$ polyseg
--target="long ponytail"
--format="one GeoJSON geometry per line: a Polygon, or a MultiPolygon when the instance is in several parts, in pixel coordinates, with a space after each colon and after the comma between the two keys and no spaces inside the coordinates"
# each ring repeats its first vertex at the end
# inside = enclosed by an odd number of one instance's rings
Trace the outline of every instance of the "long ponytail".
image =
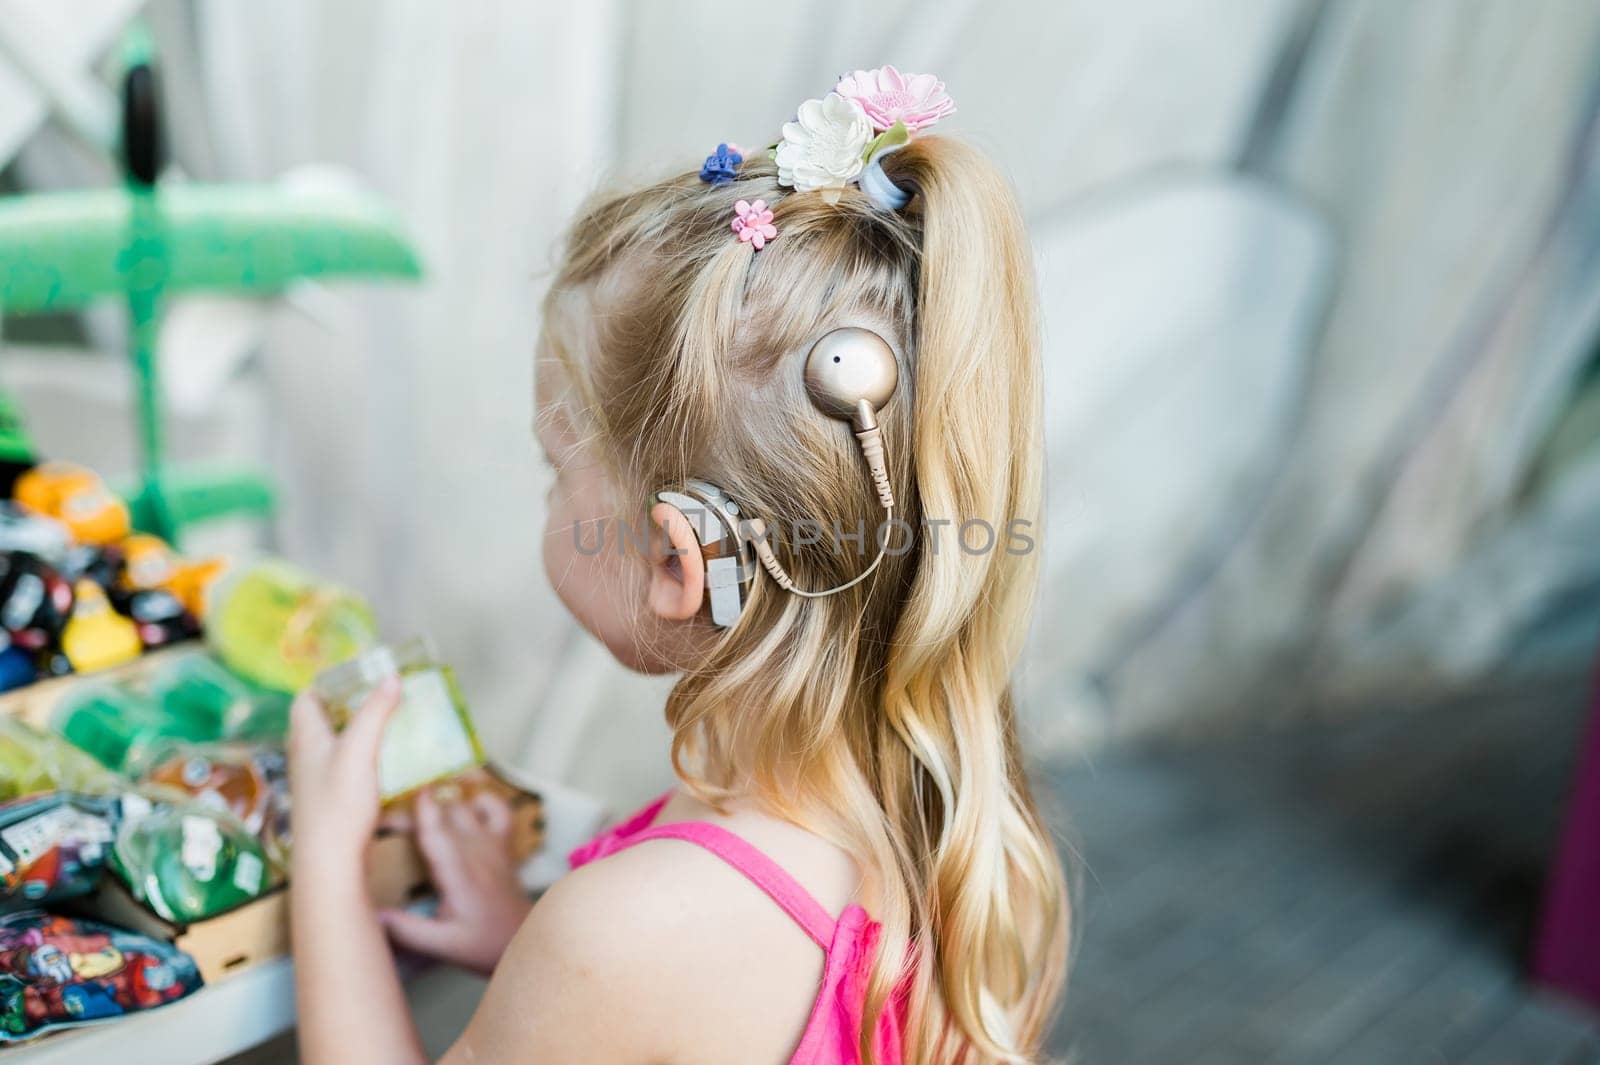
{"type": "MultiPolygon", "coordinates": [[[[915,407],[911,419],[914,477],[926,536],[953,535],[924,545],[908,598],[892,636],[881,694],[881,728],[892,731],[905,757],[884,763],[881,781],[886,813],[907,847],[907,880],[922,888],[920,925],[935,932],[914,963],[910,1061],[1024,1061],[1037,1045],[1065,976],[1068,923],[1062,867],[1035,811],[1020,761],[1009,680],[1031,617],[1038,558],[1008,535],[1037,521],[1041,506],[1042,456],[1039,358],[1031,259],[1021,219],[1004,180],[973,148],[945,138],[926,138],[887,158],[886,172],[897,183],[915,188],[922,217],[922,253],[917,306],[915,407]]],[[[875,975],[873,1000],[891,991],[887,971],[875,975]]]]}

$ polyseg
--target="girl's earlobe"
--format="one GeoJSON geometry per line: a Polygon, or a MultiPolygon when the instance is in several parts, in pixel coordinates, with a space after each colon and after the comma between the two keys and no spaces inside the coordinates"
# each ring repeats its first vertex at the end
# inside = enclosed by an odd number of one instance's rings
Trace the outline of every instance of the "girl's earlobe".
{"type": "Polygon", "coordinates": [[[668,503],[658,502],[651,508],[649,607],[665,620],[688,620],[699,612],[703,604],[705,588],[705,562],[691,523],[680,510],[668,503]]]}

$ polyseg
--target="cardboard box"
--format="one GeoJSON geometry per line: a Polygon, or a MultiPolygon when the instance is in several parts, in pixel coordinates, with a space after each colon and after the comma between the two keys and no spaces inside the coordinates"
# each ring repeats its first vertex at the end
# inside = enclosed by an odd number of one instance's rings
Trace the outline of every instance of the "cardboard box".
{"type": "MultiPolygon", "coordinates": [[[[205,982],[211,983],[288,952],[288,886],[281,886],[237,908],[188,925],[167,921],[136,900],[118,878],[108,872],[94,894],[59,906],[63,912],[70,911],[172,942],[195,958],[205,982]]],[[[149,654],[113,669],[40,681],[0,695],[0,714],[15,717],[46,731],[59,700],[78,684],[136,680],[183,656],[205,653],[204,645],[197,641],[149,654]]],[[[385,831],[373,840],[368,858],[368,886],[373,900],[381,907],[401,907],[432,894],[425,861],[409,832],[385,831]]],[[[487,768],[435,787],[460,799],[485,790],[500,794],[512,807],[513,823],[509,847],[519,863],[542,846],[544,831],[543,807],[539,797],[516,786],[496,769],[487,768]]],[[[390,813],[409,814],[408,800],[390,806],[390,813]]]]}
{"type": "MultiPolygon", "coordinates": [[[[289,885],[282,885],[237,908],[196,922],[182,923],[165,920],[135,898],[118,877],[108,873],[94,893],[61,908],[170,942],[192,956],[208,985],[289,952],[289,885]]],[[[410,833],[388,832],[375,838],[369,851],[367,877],[369,893],[377,906],[402,907],[433,894],[425,862],[410,833]]],[[[542,804],[538,796],[520,790],[490,769],[476,785],[505,795],[513,808],[513,827],[509,845],[514,858],[521,862],[541,846],[544,832],[542,804]]]]}
{"type": "Polygon", "coordinates": [[[282,886],[226,913],[188,924],[168,922],[133,897],[117,876],[107,874],[96,891],[87,897],[61,904],[60,909],[170,942],[193,957],[206,984],[212,984],[228,976],[288,952],[288,891],[282,886]]]}

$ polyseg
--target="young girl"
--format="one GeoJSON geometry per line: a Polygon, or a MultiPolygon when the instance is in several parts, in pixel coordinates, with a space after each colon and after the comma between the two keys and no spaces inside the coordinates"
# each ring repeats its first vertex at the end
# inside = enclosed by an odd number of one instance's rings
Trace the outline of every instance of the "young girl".
{"type": "Polygon", "coordinates": [[[773,154],[720,146],[702,169],[593,204],[572,227],[563,266],[547,297],[537,371],[540,441],[554,469],[543,562],[566,607],[629,668],[681,675],[666,705],[679,788],[573,856],[574,870],[529,909],[505,855],[506,810],[488,802],[443,809],[423,795],[416,830],[442,895],[438,914],[374,913],[363,892],[362,855],[379,817],[375,771],[377,743],[397,692],[382,689],[336,737],[309,695],[297,702],[291,737],[295,810],[293,925],[303,1059],[309,1063],[423,1061],[386,940],[494,975],[448,1062],[970,1063],[1032,1060],[1064,976],[1068,928],[1061,864],[1034,810],[1021,763],[1008,678],[1030,620],[1041,475],[1040,376],[1027,233],[1007,186],[981,152],[926,130],[954,108],[936,78],[883,69],[849,75],[825,98],[804,103],[773,154]]]}

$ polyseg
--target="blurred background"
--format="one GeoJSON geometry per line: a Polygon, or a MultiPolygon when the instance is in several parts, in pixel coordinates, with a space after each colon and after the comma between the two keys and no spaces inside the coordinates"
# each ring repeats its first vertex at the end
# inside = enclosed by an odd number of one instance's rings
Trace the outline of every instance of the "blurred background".
{"type": "MultiPolygon", "coordinates": [[[[274,300],[182,299],[165,322],[161,346],[174,455],[265,464],[280,490],[270,530],[220,527],[194,539],[230,549],[256,541],[368,595],[392,635],[428,631],[459,672],[491,749],[510,764],[626,808],[666,786],[664,683],[625,674],[563,614],[537,563],[544,481],[531,431],[536,310],[563,223],[595,189],[693,168],[718,141],[767,144],[800,100],[827,92],[840,71],[889,63],[942,76],[960,109],[947,130],[981,144],[1014,181],[1037,253],[1044,316],[1050,484],[1042,608],[1020,682],[1026,739],[1080,879],[1080,950],[1054,1049],[1084,1062],[1600,1062],[1600,1026],[1574,996],[1526,979],[1537,936],[1593,934],[1597,893],[1575,926],[1541,916],[1563,822],[1600,857],[1600,815],[1576,814],[1589,684],[1600,618],[1600,12],[1592,0],[1318,0],[815,2],[741,9],[708,0],[617,0],[580,4],[163,0],[0,1],[0,191],[10,195],[117,183],[115,44],[142,18],[159,54],[172,182],[318,182],[368,190],[394,208],[424,267],[420,284],[296,285],[274,300]]],[[[43,451],[117,475],[134,469],[126,316],[110,305],[0,322],[0,382],[16,396],[43,451]]]]}

